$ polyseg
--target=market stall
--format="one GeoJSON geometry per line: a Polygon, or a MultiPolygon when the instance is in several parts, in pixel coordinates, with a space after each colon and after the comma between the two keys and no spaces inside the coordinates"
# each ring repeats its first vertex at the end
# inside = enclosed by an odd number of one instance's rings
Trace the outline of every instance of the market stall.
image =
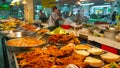
{"type": "Polygon", "coordinates": [[[109,14],[110,12],[110,4],[109,6],[108,4],[109,8],[99,8],[95,9],[94,7],[90,9],[90,7],[97,3],[102,2],[99,0],[100,1],[94,0],[90,0],[95,2],[96,3],[92,3],[90,6],[86,6],[88,5],[88,0],[86,4],[84,1],[72,0],[69,2],[66,0],[61,0],[57,1],[53,0],[49,0],[48,2],[39,0],[41,1],[32,2],[36,0],[23,0],[19,1],[13,1],[12,5],[14,4],[18,6],[21,2],[23,6],[24,4],[24,21],[19,20],[15,18],[9,17],[8,19],[4,20],[0,20],[0,48],[1,52],[0,55],[0,59],[2,59],[2,63],[0,64],[0,68],[120,68],[120,19],[119,21],[120,17],[118,14],[116,24],[110,23],[110,20],[106,19],[107,18],[101,19],[97,18],[96,14],[101,17],[103,17],[98,14],[109,14]],[[34,10],[37,15],[38,11],[33,8],[37,8],[32,5],[37,2],[38,2],[42,4],[43,5],[39,8],[46,10],[46,9],[56,5],[58,6],[62,4],[62,5],[67,6],[63,9],[67,12],[61,11],[63,14],[63,16],[67,16],[68,13],[69,17],[65,19],[58,24],[60,24],[57,28],[55,25],[55,29],[51,30],[50,29],[48,23],[44,23],[40,20],[34,20],[34,10]],[[82,21],[82,17],[76,17],[76,19],[74,19],[75,15],[74,14],[79,16],[79,14],[84,15],[82,16],[86,15],[85,17],[86,21],[82,21]],[[87,17],[89,18],[90,13],[86,13],[89,11],[93,11],[93,19],[92,16],[88,21],[87,17]],[[77,3],[77,5],[72,5],[72,3],[77,3]],[[64,1],[69,4],[65,5],[64,1]],[[59,5],[56,4],[59,3],[59,5]],[[109,13],[106,12],[109,11],[109,13]],[[70,14],[69,12],[70,9],[70,14]]]}
{"type": "MultiPolygon", "coordinates": [[[[91,41],[94,41],[102,44],[106,44],[110,46],[119,46],[119,42],[118,42],[114,40],[114,41],[109,38],[106,39],[103,35],[105,35],[98,32],[96,32],[96,35],[94,32],[90,33],[90,30],[93,26],[86,23],[79,27],[75,27],[75,25],[68,29],[64,29],[63,27],[59,27],[52,31],[49,31],[49,29],[41,28],[32,24],[22,22],[15,19],[12,19],[13,22],[18,24],[11,25],[10,20],[8,21],[10,22],[5,22],[1,24],[2,45],[4,48],[4,54],[7,66],[5,67],[10,68],[27,68],[31,67],[40,68],[49,68],[53,67],[60,68],[67,68],[72,67],[79,68],[77,67],[88,68],[102,68],[112,66],[116,66],[114,67],[119,68],[120,60],[120,56],[116,54],[110,52],[96,47],[88,43],[91,41]],[[83,45],[82,40],[83,39],[87,39],[88,42],[84,43],[83,45]],[[111,43],[113,44],[109,44],[109,40],[111,43]],[[106,41],[107,39],[107,42],[103,42],[106,41]],[[84,36],[86,36],[86,37],[82,37],[84,36]],[[17,25],[17,29],[16,27],[17,25]]],[[[117,48],[119,51],[119,47],[114,47],[117,48]]],[[[103,26],[101,27],[107,27],[105,26],[107,25],[103,26]]]]}

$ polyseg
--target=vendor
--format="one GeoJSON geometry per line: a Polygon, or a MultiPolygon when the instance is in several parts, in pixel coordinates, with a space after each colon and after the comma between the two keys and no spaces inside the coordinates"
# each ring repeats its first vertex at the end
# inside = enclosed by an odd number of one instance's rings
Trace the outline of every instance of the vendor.
{"type": "Polygon", "coordinates": [[[54,29],[59,26],[59,21],[61,18],[60,13],[57,7],[55,6],[52,7],[52,12],[48,20],[48,23],[49,27],[53,27],[53,29],[54,29]]]}
{"type": "Polygon", "coordinates": [[[42,21],[40,22],[45,22],[46,16],[41,9],[39,12],[39,19],[42,21]]]}
{"type": "Polygon", "coordinates": [[[114,25],[116,21],[117,12],[115,10],[112,15],[111,19],[113,23],[114,25]]]}
{"type": "Polygon", "coordinates": [[[83,22],[87,22],[88,20],[87,16],[84,16],[84,10],[80,10],[82,11],[78,10],[78,12],[75,17],[75,20],[77,24],[81,24],[83,22]]]}

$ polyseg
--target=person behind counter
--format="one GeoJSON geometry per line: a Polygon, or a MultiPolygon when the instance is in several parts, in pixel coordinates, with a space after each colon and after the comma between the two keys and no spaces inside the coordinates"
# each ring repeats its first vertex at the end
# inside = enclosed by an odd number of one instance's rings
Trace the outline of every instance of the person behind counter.
{"type": "Polygon", "coordinates": [[[39,20],[40,18],[41,22],[45,22],[46,20],[46,16],[41,9],[39,12],[39,20]]]}
{"type": "Polygon", "coordinates": [[[78,12],[75,17],[75,21],[77,24],[81,24],[83,22],[87,22],[88,20],[87,16],[84,16],[84,10],[80,10],[82,11],[78,10],[78,12]]]}
{"type": "Polygon", "coordinates": [[[59,11],[57,7],[55,6],[52,7],[52,12],[48,20],[48,22],[49,28],[47,29],[53,30],[59,26],[60,24],[59,25],[59,20],[61,20],[61,16],[59,11]]]}
{"type": "Polygon", "coordinates": [[[115,10],[112,15],[111,19],[113,23],[114,24],[115,24],[117,12],[115,10]]]}

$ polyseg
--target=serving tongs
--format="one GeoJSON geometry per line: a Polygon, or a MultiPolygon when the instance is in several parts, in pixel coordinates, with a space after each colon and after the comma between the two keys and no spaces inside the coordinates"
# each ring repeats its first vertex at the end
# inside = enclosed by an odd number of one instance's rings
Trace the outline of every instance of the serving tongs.
{"type": "Polygon", "coordinates": [[[39,29],[37,30],[33,33],[30,35],[34,36],[38,34],[38,32],[42,29],[39,29]]]}
{"type": "Polygon", "coordinates": [[[41,49],[43,50],[45,50],[50,46],[52,45],[48,44],[41,49]]]}
{"type": "Polygon", "coordinates": [[[42,38],[45,34],[46,33],[42,33],[39,37],[38,35],[37,38],[38,40],[42,38]]]}

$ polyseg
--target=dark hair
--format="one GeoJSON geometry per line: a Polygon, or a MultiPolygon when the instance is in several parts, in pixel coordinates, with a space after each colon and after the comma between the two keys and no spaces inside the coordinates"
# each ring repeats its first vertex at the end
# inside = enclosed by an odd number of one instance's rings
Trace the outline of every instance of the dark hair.
{"type": "Polygon", "coordinates": [[[57,8],[58,7],[54,6],[52,7],[52,11],[56,10],[57,8]]]}

